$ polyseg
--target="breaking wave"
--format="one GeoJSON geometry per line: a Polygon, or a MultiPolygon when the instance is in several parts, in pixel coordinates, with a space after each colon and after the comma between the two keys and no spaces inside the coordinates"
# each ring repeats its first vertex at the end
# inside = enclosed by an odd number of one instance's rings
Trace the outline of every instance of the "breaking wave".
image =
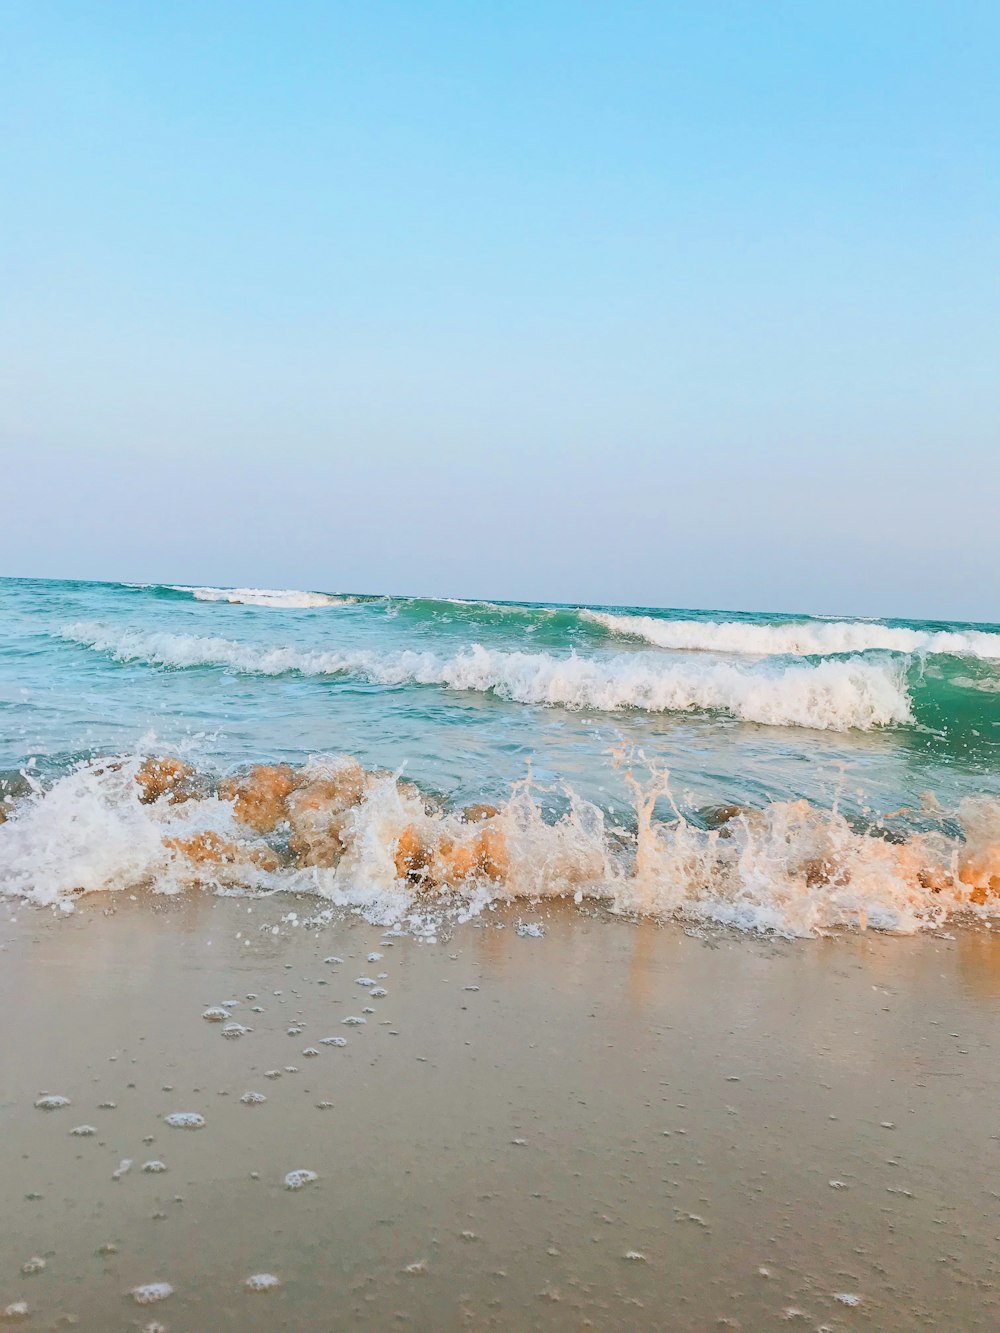
{"type": "Polygon", "coordinates": [[[1000,660],[1000,634],[976,630],[954,631],[916,630],[870,622],[842,621],[763,623],[740,621],[667,620],[654,617],[581,610],[582,619],[601,625],[612,634],[635,639],[668,649],[760,656],[781,655],[812,656],[860,653],[875,649],[910,654],[938,654],[1000,660]]]}
{"type": "Polygon", "coordinates": [[[399,923],[449,909],[463,919],[504,900],[561,898],[602,902],[613,911],[704,922],[804,937],[847,926],[907,933],[934,928],[958,913],[1000,916],[1000,799],[982,796],[967,799],[948,816],[929,800],[905,837],[877,825],[861,830],[839,813],[796,801],[683,814],[673,802],[666,771],[654,771],[642,780],[625,770],[634,810],[624,825],[566,788],[561,816],[543,815],[538,789],[525,779],[502,804],[452,808],[391,773],[366,771],[351,756],[315,757],[301,768],[262,765],[226,778],[198,771],[180,758],[127,756],[84,762],[46,788],[26,773],[31,790],[15,800],[0,827],[0,893],[68,911],[82,894],[132,891],[179,893],[197,886],[227,893],[285,890],[314,895],[328,904],[361,911],[373,923],[399,923]]]}
{"type": "Polygon", "coordinates": [[[352,604],[357,599],[306,591],[245,588],[232,589],[178,585],[168,585],[173,591],[191,594],[198,601],[221,602],[281,609],[303,609],[352,604]]]}
{"type": "Polygon", "coordinates": [[[412,651],[378,653],[367,650],[301,650],[291,647],[261,647],[220,637],[124,630],[86,622],[65,626],[61,637],[121,660],[171,667],[218,666],[237,672],[272,676],[292,672],[313,676],[349,675],[387,686],[415,684],[491,693],[514,702],[611,711],[628,708],[649,712],[721,712],[741,721],[839,731],[913,722],[903,662],[851,659],[811,663],[668,662],[655,655],[634,653],[601,658],[500,651],[473,645],[452,656],[412,651]]]}

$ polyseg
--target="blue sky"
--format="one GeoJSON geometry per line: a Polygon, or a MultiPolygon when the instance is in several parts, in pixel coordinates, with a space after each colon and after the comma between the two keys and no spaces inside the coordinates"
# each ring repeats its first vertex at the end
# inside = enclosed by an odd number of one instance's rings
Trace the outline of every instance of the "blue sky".
{"type": "Polygon", "coordinates": [[[0,572],[672,605],[1000,619],[1000,79],[1000,8],[992,3],[721,3],[224,3],[2,0],[0,25],[0,572]]]}

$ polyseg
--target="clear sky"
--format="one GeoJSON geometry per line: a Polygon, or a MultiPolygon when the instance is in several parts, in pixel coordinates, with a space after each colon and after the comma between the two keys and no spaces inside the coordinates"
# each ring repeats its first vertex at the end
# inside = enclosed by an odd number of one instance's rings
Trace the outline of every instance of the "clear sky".
{"type": "Polygon", "coordinates": [[[765,0],[457,2],[0,0],[0,573],[736,608],[1000,619],[1000,10],[996,0],[765,0]]]}

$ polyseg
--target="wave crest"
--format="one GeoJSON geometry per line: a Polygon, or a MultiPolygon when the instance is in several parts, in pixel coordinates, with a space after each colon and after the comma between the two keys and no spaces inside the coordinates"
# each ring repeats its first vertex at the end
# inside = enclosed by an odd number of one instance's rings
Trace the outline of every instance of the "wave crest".
{"type": "Polygon", "coordinates": [[[903,665],[895,662],[856,659],[785,665],[712,662],[675,663],[636,653],[600,658],[499,651],[475,645],[447,658],[431,652],[304,651],[290,647],[260,647],[224,638],[123,630],[86,622],[65,626],[62,637],[118,659],[172,667],[217,666],[249,674],[353,675],[385,686],[434,685],[493,694],[513,702],[612,711],[629,707],[649,712],[721,712],[741,721],[839,731],[908,723],[913,721],[903,665]]]}
{"type": "Polygon", "coordinates": [[[881,650],[910,654],[939,654],[1000,660],[1000,634],[977,631],[932,631],[893,627],[871,622],[842,621],[766,623],[735,621],[667,620],[654,617],[582,610],[581,617],[619,636],[637,639],[667,649],[759,656],[820,656],[881,650]]]}
{"type": "Polygon", "coordinates": [[[635,808],[631,828],[607,827],[605,812],[567,790],[564,814],[546,820],[530,780],[516,784],[507,802],[454,809],[389,773],[367,772],[350,756],[316,757],[301,768],[261,765],[221,781],[177,759],[133,756],[86,762],[44,790],[36,783],[0,827],[0,893],[69,910],[80,894],[144,889],[175,894],[197,885],[225,892],[286,890],[309,893],[380,923],[425,919],[449,908],[466,918],[498,900],[565,896],[602,901],[615,911],[717,923],[806,937],[845,925],[907,933],[935,927],[958,912],[1000,917],[1000,799],[982,796],[965,800],[954,814],[962,836],[948,833],[947,823],[893,842],[854,827],[836,810],[822,811],[804,801],[776,802],[762,809],[728,808],[719,819],[697,822],[674,807],[666,771],[642,781],[626,772],[635,808]],[[674,817],[666,822],[654,817],[659,797],[671,803],[674,817]]]}
{"type": "Polygon", "coordinates": [[[351,597],[339,597],[321,593],[293,590],[247,588],[235,588],[231,589],[177,585],[170,585],[172,591],[189,593],[198,601],[221,602],[281,609],[303,609],[352,604],[356,599],[351,597]]]}

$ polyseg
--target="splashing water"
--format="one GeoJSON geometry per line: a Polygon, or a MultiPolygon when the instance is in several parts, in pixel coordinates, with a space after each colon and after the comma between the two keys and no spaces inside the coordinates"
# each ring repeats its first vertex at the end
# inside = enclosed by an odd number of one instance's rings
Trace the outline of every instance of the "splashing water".
{"type": "MultiPolygon", "coordinates": [[[[906,932],[933,927],[959,911],[993,915],[1000,906],[1000,800],[982,797],[967,800],[935,826],[889,841],[878,828],[858,829],[838,809],[822,810],[802,800],[686,815],[675,801],[667,769],[652,764],[640,778],[624,749],[611,756],[633,798],[631,812],[613,825],[605,812],[564,785],[560,814],[548,816],[539,799],[547,792],[528,776],[498,805],[451,807],[391,773],[367,771],[350,756],[316,757],[299,769],[261,765],[229,779],[136,756],[82,764],[47,790],[33,790],[0,828],[0,862],[5,890],[40,904],[70,904],[81,894],[141,889],[175,894],[199,887],[254,893],[286,889],[363,911],[371,920],[387,924],[450,902],[468,915],[499,901],[564,897],[602,901],[613,911],[703,921],[804,936],[845,925],[906,932]]],[[[229,1018],[221,1005],[205,1017],[229,1018]]]]}

